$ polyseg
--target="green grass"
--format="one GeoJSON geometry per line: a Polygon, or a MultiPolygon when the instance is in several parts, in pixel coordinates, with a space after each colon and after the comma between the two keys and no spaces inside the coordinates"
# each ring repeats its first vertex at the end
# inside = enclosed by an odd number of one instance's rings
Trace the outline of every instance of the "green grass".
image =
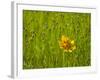
{"type": "Polygon", "coordinates": [[[65,12],[53,12],[43,11],[39,11],[23,10],[23,69],[49,68],[69,67],[73,67],[90,66],[91,64],[91,14],[89,13],[83,13],[65,12]],[[68,36],[70,39],[75,40],[76,48],[72,53],[66,52],[64,52],[64,50],[60,48],[58,41],[60,40],[62,35],[68,36]]]}

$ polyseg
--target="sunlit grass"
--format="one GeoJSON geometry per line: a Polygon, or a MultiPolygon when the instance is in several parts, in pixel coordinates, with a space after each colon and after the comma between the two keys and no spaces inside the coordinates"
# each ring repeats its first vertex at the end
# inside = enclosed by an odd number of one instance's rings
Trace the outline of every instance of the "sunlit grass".
{"type": "Polygon", "coordinates": [[[56,12],[38,11],[24,10],[23,13],[23,51],[23,68],[26,69],[43,68],[52,68],[65,67],[90,66],[91,64],[91,60],[90,56],[91,56],[90,52],[91,42],[91,14],[89,13],[82,13],[64,12],[56,12]],[[61,48],[60,44],[59,46],[59,41],[61,41],[62,34],[63,35],[71,39],[70,44],[73,39],[74,41],[74,45],[76,48],[72,50],[72,47],[71,50],[73,51],[67,51],[61,48]]]}

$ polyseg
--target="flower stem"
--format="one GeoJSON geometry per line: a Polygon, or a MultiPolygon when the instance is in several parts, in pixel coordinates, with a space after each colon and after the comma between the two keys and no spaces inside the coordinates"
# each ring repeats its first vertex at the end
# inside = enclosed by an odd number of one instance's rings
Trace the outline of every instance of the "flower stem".
{"type": "Polygon", "coordinates": [[[64,51],[63,53],[63,68],[64,66],[64,59],[65,61],[64,51]]]}

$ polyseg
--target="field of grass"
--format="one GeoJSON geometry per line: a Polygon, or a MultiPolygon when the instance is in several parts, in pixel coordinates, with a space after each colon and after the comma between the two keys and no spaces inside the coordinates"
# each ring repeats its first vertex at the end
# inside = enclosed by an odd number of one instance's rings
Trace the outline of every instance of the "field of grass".
{"type": "Polygon", "coordinates": [[[32,69],[47,68],[51,68],[68,67],[73,67],[90,66],[91,64],[91,14],[89,13],[83,13],[65,12],[53,12],[43,11],[39,11],[23,10],[23,69],[32,69]],[[76,49],[71,52],[64,52],[64,50],[60,48],[59,44],[59,40],[60,40],[62,35],[64,35],[75,41],[76,49]]]}

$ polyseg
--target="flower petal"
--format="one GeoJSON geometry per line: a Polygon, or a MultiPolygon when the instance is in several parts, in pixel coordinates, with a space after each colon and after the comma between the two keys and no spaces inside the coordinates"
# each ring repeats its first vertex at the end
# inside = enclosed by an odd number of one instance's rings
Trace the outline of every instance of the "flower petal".
{"type": "Polygon", "coordinates": [[[64,50],[64,52],[68,52],[68,50],[64,50]]]}
{"type": "Polygon", "coordinates": [[[69,50],[69,52],[72,52],[72,50],[69,50]]]}
{"type": "Polygon", "coordinates": [[[72,46],[74,47],[71,49],[75,50],[76,48],[76,46],[72,46]]]}
{"type": "Polygon", "coordinates": [[[72,45],[75,44],[74,40],[72,40],[71,43],[72,45]]]}

